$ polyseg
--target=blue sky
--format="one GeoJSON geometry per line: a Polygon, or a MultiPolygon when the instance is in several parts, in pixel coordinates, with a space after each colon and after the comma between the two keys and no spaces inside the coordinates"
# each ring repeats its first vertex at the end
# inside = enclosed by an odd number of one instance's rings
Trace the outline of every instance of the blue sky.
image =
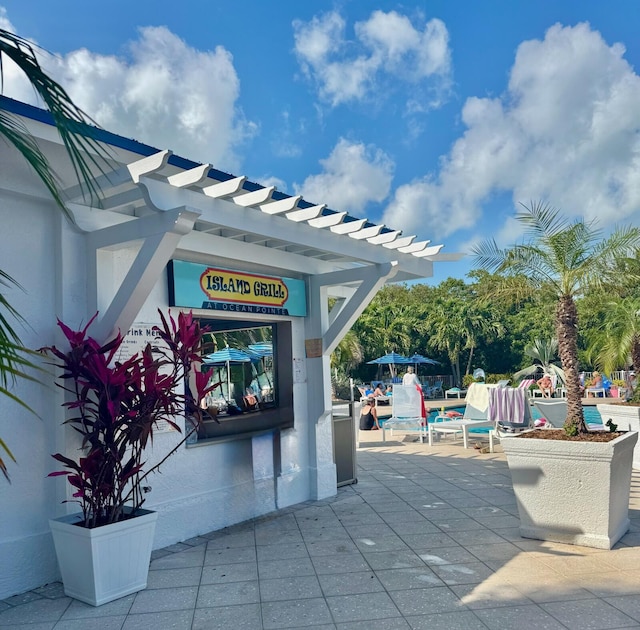
{"type": "MultiPolygon", "coordinates": [[[[444,252],[466,251],[481,238],[492,237],[505,246],[520,237],[513,215],[520,202],[543,199],[570,215],[598,219],[605,230],[617,223],[640,223],[640,57],[640,14],[636,0],[524,0],[400,2],[257,0],[167,2],[163,0],[96,3],[58,0],[53,11],[50,0],[0,0],[0,25],[36,42],[54,56],[42,55],[42,64],[66,87],[77,103],[105,128],[265,184],[275,184],[279,190],[375,221],[445,246],[444,252]]],[[[457,263],[437,263],[433,281],[464,276],[473,264],[468,257],[457,263]]],[[[3,93],[33,103],[32,91],[8,67],[3,93]]]]}

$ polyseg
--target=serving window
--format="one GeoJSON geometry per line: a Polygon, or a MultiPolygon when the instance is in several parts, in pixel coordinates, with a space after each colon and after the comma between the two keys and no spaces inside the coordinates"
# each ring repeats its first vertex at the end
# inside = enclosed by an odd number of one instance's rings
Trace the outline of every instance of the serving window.
{"type": "Polygon", "coordinates": [[[293,426],[293,382],[291,328],[290,322],[266,322],[221,320],[200,318],[200,325],[208,330],[204,338],[202,371],[209,376],[209,386],[214,388],[200,403],[204,419],[198,431],[198,441],[223,440],[238,438],[293,426]]]}

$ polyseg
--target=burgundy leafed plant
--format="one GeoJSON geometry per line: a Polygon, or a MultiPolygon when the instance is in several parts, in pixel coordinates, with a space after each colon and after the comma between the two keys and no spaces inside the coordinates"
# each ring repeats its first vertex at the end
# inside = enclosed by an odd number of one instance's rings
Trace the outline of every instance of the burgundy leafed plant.
{"type": "Polygon", "coordinates": [[[50,476],[66,475],[75,490],[73,496],[82,508],[85,527],[94,527],[119,521],[136,512],[144,502],[143,481],[158,468],[188,439],[186,435],[154,466],[145,471],[144,449],[153,439],[154,430],[159,422],[165,422],[180,432],[176,417],[186,415],[196,421],[187,433],[197,430],[201,417],[198,403],[213,387],[207,388],[208,377],[195,369],[195,392],[191,393],[187,380],[193,366],[202,362],[200,352],[203,330],[191,314],[179,313],[177,321],[169,314],[168,319],[160,312],[162,325],[153,328],[161,342],[154,348],[150,343],[139,353],[121,363],[113,360],[124,339],[121,334],[103,346],[86,333],[94,318],[81,331],[74,331],[58,320],[58,324],[70,344],[70,349],[65,352],[54,346],[42,349],[58,360],[52,363],[63,370],[58,385],[68,392],[68,402],[63,403],[72,416],[66,420],[82,437],[82,455],[77,462],[59,453],[52,456],[65,465],[66,471],[51,472],[50,476]]]}

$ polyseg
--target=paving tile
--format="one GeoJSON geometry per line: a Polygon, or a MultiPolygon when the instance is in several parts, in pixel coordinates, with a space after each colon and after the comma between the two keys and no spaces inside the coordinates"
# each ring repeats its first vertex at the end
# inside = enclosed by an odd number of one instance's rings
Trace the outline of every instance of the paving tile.
{"type": "Polygon", "coordinates": [[[589,600],[571,601],[562,601],[540,604],[543,609],[561,622],[571,630],[601,630],[634,626],[637,627],[637,621],[609,603],[603,600],[594,598],[589,600]]]}
{"type": "Polygon", "coordinates": [[[121,630],[191,630],[194,614],[194,610],[179,610],[174,611],[140,614],[133,614],[128,616],[121,630]]]}
{"type": "Polygon", "coordinates": [[[187,568],[150,570],[148,574],[147,589],[170,588],[185,586],[198,586],[200,582],[202,571],[202,567],[191,567],[187,568]]]}
{"type": "Polygon", "coordinates": [[[408,621],[401,617],[394,617],[385,619],[350,622],[346,623],[340,623],[335,626],[337,630],[410,630],[411,627],[408,621]]]}
{"type": "Polygon", "coordinates": [[[487,626],[471,611],[462,611],[458,612],[443,613],[430,615],[414,616],[409,618],[412,629],[417,630],[486,630],[487,626]]]}
{"type": "Polygon", "coordinates": [[[515,545],[509,542],[501,542],[503,543],[476,545],[465,545],[466,550],[476,558],[481,561],[488,560],[509,560],[523,553],[523,551],[515,545]]]}
{"type": "Polygon", "coordinates": [[[402,550],[397,550],[386,552],[377,552],[364,553],[362,554],[373,570],[394,569],[425,566],[425,564],[418,555],[408,548],[406,551],[402,550]]]}
{"type": "Polygon", "coordinates": [[[444,586],[443,581],[430,569],[425,566],[419,567],[399,569],[389,569],[376,571],[376,575],[384,587],[389,591],[411,589],[419,589],[427,587],[444,586]]]}
{"type": "Polygon", "coordinates": [[[307,545],[302,541],[289,544],[271,544],[256,547],[257,558],[259,561],[285,559],[300,558],[305,558],[309,556],[307,545]]]}
{"type": "Polygon", "coordinates": [[[318,580],[317,576],[300,576],[296,577],[269,579],[264,579],[260,580],[260,597],[262,602],[273,601],[280,601],[294,599],[316,598],[322,597],[323,593],[318,580]]]}
{"type": "Polygon", "coordinates": [[[226,565],[212,565],[203,567],[202,570],[201,584],[215,584],[241,581],[254,580],[258,578],[258,569],[256,561],[247,563],[237,563],[226,565]]]}
{"type": "Polygon", "coordinates": [[[10,597],[2,601],[5,604],[12,607],[21,605],[42,599],[42,596],[32,591],[29,591],[24,593],[10,597]]]}
{"type": "Polygon", "coordinates": [[[30,624],[42,622],[58,621],[69,606],[72,600],[69,598],[64,598],[53,600],[42,598],[41,599],[10,608],[0,612],[0,626],[14,624],[30,624]]]}
{"type": "MultiPolygon", "coordinates": [[[[333,620],[327,602],[322,598],[269,602],[262,603],[262,622],[265,630],[296,627],[303,628],[310,626],[322,624],[331,624],[333,620]]],[[[235,620],[231,627],[237,628],[235,620]]]]}
{"type": "Polygon", "coordinates": [[[325,556],[319,556],[311,558],[312,566],[312,571],[315,571],[318,575],[329,574],[346,573],[370,570],[372,568],[362,554],[358,553],[344,553],[342,554],[336,554],[325,556]]]}
{"type": "Polygon", "coordinates": [[[566,626],[536,605],[504,607],[491,609],[474,610],[475,615],[491,630],[566,630],[566,626]]]}
{"type": "Polygon", "coordinates": [[[451,546],[422,552],[417,551],[420,558],[429,566],[435,566],[447,564],[457,564],[467,562],[475,562],[479,559],[467,549],[461,546],[451,546]]]}
{"type": "Polygon", "coordinates": [[[55,630],[56,622],[50,622],[28,623],[11,624],[6,626],[0,625],[3,630],[55,630]]]}
{"type": "Polygon", "coordinates": [[[640,621],[640,601],[636,595],[627,595],[626,596],[610,597],[605,598],[605,601],[624,613],[637,621],[640,621]]]}
{"type": "Polygon", "coordinates": [[[157,589],[141,591],[137,594],[131,609],[131,614],[156,612],[162,612],[176,610],[193,609],[195,606],[198,589],[197,587],[180,587],[173,589],[157,589]]]}
{"type": "Polygon", "coordinates": [[[72,619],[63,619],[55,625],[55,630],[121,630],[126,618],[125,614],[115,616],[102,616],[94,618],[72,619]]]}
{"type": "Polygon", "coordinates": [[[312,562],[309,558],[293,558],[295,559],[274,560],[260,561],[258,564],[258,574],[260,579],[267,578],[279,578],[301,576],[314,575],[315,571],[312,562]]]}
{"type": "Polygon", "coordinates": [[[354,541],[344,539],[346,540],[324,540],[306,541],[306,548],[310,557],[337,554],[350,553],[354,553],[358,551],[358,547],[354,541]]]}
{"type": "Polygon", "coordinates": [[[238,547],[236,548],[221,549],[217,548],[207,548],[206,554],[204,560],[205,565],[229,564],[234,563],[256,561],[256,547],[238,547]]]}
{"type": "Polygon", "coordinates": [[[220,549],[253,546],[256,540],[256,534],[252,531],[245,531],[241,532],[222,534],[218,532],[214,532],[203,536],[208,539],[207,548],[210,549],[218,548],[220,549]]]}
{"type": "Polygon", "coordinates": [[[493,571],[485,564],[481,562],[466,562],[463,564],[442,564],[432,567],[434,573],[446,584],[450,586],[458,584],[478,584],[493,575],[493,571]]]}
{"type": "Polygon", "coordinates": [[[427,615],[446,612],[457,612],[464,607],[455,593],[445,586],[432,588],[395,591],[391,592],[390,595],[400,611],[404,616],[423,615],[427,615]]]}
{"type": "Polygon", "coordinates": [[[367,593],[383,591],[384,588],[374,572],[370,571],[364,571],[360,572],[352,572],[346,573],[318,575],[318,579],[323,592],[325,596],[367,593]]]}
{"type": "MultiPolygon", "coordinates": [[[[262,545],[283,544],[298,544],[303,542],[307,537],[299,530],[285,531],[285,532],[265,530],[256,532],[255,537],[255,543],[258,547],[262,545]]],[[[339,529],[343,531],[341,527],[336,528],[325,528],[318,530],[310,530],[307,534],[309,538],[314,539],[320,536],[325,530],[334,529],[339,529]]]]}
{"type": "Polygon", "coordinates": [[[489,581],[479,584],[474,584],[454,585],[449,587],[460,599],[462,604],[471,610],[487,608],[494,608],[508,606],[529,605],[534,603],[513,585],[489,581]]]}
{"type": "Polygon", "coordinates": [[[128,614],[135,598],[137,594],[133,594],[96,607],[73,599],[70,604],[62,616],[61,620],[83,619],[98,618],[108,616],[115,616],[128,614]]]}
{"type": "MultiPolygon", "coordinates": [[[[198,608],[193,615],[193,623],[192,630],[229,630],[230,627],[236,630],[263,630],[260,606],[259,604],[249,604],[245,606],[222,606],[214,608],[198,608]]],[[[137,628],[133,628],[130,630],[137,630],[137,628]]]]}
{"type": "Polygon", "coordinates": [[[394,617],[400,617],[400,613],[392,600],[387,593],[382,592],[380,593],[371,593],[335,596],[327,597],[326,601],[336,623],[341,623],[353,621],[362,621],[376,619],[386,619],[394,617]]]}
{"type": "Polygon", "coordinates": [[[377,534],[370,537],[365,537],[354,539],[355,546],[354,551],[359,549],[360,551],[367,552],[379,552],[397,550],[409,550],[408,546],[404,540],[396,535],[386,536],[378,536],[377,534]]]}
{"type": "Polygon", "coordinates": [[[200,608],[220,606],[229,606],[258,603],[260,600],[260,592],[257,579],[253,581],[233,582],[221,584],[200,585],[197,598],[196,607],[200,608]]]}
{"type": "Polygon", "coordinates": [[[189,568],[187,567],[200,567],[203,565],[205,556],[205,547],[198,547],[196,548],[190,548],[186,551],[172,554],[151,561],[150,565],[150,569],[189,568]]]}

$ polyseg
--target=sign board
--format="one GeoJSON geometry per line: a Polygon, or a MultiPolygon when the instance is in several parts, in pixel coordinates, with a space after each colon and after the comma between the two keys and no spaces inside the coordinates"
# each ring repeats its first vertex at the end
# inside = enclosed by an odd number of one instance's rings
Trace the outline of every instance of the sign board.
{"type": "Polygon", "coordinates": [[[295,279],[242,272],[182,261],[174,260],[168,264],[169,294],[169,305],[173,306],[232,312],[280,315],[306,316],[306,293],[304,281],[295,279]]]}
{"type": "MultiPolygon", "coordinates": [[[[115,361],[123,363],[137,353],[142,353],[147,344],[151,343],[152,347],[158,347],[162,341],[153,330],[157,323],[135,322],[127,332],[122,343],[114,357],[115,361]]],[[[154,428],[154,433],[166,433],[176,431],[171,425],[164,421],[158,421],[154,428]]]]}

